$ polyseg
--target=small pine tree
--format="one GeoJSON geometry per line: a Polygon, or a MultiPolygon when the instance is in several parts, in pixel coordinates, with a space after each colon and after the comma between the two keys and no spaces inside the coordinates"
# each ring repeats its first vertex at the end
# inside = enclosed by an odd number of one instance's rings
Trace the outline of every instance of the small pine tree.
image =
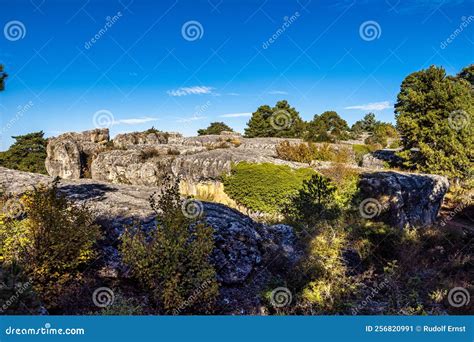
{"type": "Polygon", "coordinates": [[[233,132],[233,129],[227,125],[223,122],[213,122],[205,129],[200,129],[197,131],[199,136],[204,135],[219,135],[221,132],[226,131],[233,132]]]}

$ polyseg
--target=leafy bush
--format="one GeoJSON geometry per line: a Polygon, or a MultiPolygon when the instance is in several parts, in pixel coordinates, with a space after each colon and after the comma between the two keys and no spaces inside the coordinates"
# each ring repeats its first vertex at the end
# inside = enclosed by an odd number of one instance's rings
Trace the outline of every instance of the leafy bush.
{"type": "Polygon", "coordinates": [[[33,287],[47,306],[52,307],[56,306],[72,281],[77,283],[81,277],[79,269],[95,256],[94,245],[101,235],[99,226],[93,224],[90,211],[84,206],[79,206],[74,204],[57,191],[57,181],[54,181],[51,187],[42,186],[25,194],[20,200],[27,218],[19,222],[14,219],[5,217],[0,221],[1,255],[1,261],[5,264],[19,263],[24,270],[26,275],[32,279],[33,287]]]}
{"type": "Polygon", "coordinates": [[[151,205],[157,214],[157,228],[147,233],[140,227],[128,227],[122,237],[122,242],[120,249],[124,263],[130,266],[132,273],[139,281],[143,285],[150,290],[156,303],[163,307],[167,313],[192,309],[206,311],[218,293],[218,284],[216,278],[216,272],[210,263],[210,256],[214,247],[213,234],[213,229],[204,223],[188,217],[183,213],[183,202],[180,197],[178,182],[163,190],[157,202],[151,197],[151,205]],[[190,304],[190,298],[194,298],[190,304]]]}
{"type": "Polygon", "coordinates": [[[294,170],[285,165],[277,165],[268,163],[257,164],[242,162],[232,166],[230,175],[223,177],[224,191],[234,200],[239,204],[253,211],[274,214],[278,214],[288,201],[289,197],[295,194],[302,187],[303,181],[308,179],[316,172],[311,169],[303,168],[294,170]]]}
{"type": "Polygon", "coordinates": [[[12,144],[8,150],[4,152],[0,152],[0,166],[8,168],[22,171],[46,174],[46,170],[45,165],[47,140],[43,137],[44,133],[41,131],[19,136],[12,137],[16,140],[14,144],[12,144]]]}
{"type": "Polygon", "coordinates": [[[343,147],[333,148],[330,144],[326,143],[320,145],[310,142],[307,143],[293,144],[286,140],[277,145],[276,150],[278,158],[285,160],[306,163],[310,163],[315,160],[341,162],[339,163],[344,163],[349,161],[351,157],[348,149],[343,147]]]}

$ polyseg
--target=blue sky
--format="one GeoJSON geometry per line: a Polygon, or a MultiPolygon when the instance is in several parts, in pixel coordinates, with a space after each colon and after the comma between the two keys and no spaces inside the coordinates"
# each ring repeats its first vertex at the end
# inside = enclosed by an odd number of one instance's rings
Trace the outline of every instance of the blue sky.
{"type": "Polygon", "coordinates": [[[261,104],[274,105],[278,100],[287,99],[306,120],[326,110],[335,110],[351,124],[369,111],[374,111],[380,120],[394,121],[393,105],[401,82],[407,74],[434,64],[443,66],[452,74],[474,61],[474,2],[465,0],[378,0],[350,1],[218,0],[190,1],[178,0],[119,0],[103,1],[0,0],[0,60],[9,74],[6,90],[0,94],[0,149],[6,149],[12,142],[10,136],[41,130],[51,137],[67,131],[78,131],[109,125],[112,135],[122,132],[141,130],[154,126],[158,129],[192,135],[212,121],[224,121],[238,131],[243,131],[250,114],[261,104]]]}

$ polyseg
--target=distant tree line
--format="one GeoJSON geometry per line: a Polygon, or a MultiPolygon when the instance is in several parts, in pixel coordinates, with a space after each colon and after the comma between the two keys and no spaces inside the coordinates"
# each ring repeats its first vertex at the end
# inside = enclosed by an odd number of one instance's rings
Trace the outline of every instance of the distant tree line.
{"type": "MultiPolygon", "coordinates": [[[[378,144],[382,147],[386,147],[388,138],[397,138],[397,133],[395,128],[392,124],[376,121],[374,113],[368,113],[363,119],[358,121],[350,128],[347,122],[335,111],[325,111],[324,113],[314,115],[312,120],[307,122],[302,119],[298,111],[285,100],[276,103],[274,107],[263,105],[258,108],[252,115],[245,129],[245,137],[251,138],[262,137],[299,138],[309,142],[334,142],[351,139],[359,139],[364,132],[371,136],[367,139],[366,143],[371,144],[378,144]]],[[[219,134],[223,131],[233,132],[232,128],[222,122],[212,122],[207,128],[198,130],[198,135],[204,135],[219,134]]]]}

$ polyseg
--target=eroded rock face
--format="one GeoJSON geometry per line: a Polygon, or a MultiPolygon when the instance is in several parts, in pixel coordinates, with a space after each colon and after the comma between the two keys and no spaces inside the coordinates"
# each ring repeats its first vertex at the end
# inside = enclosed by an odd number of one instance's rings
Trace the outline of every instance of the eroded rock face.
{"type": "Polygon", "coordinates": [[[148,149],[118,150],[108,151],[100,153],[94,160],[91,167],[92,179],[116,183],[144,185],[155,185],[160,182],[168,175],[174,178],[179,178],[189,181],[199,182],[208,181],[218,181],[223,174],[230,172],[232,163],[244,161],[259,163],[265,162],[284,165],[289,165],[293,167],[303,167],[308,165],[280,160],[269,156],[266,151],[235,148],[222,148],[207,150],[206,148],[194,145],[157,145],[148,149]]]}
{"type": "Polygon", "coordinates": [[[88,163],[102,150],[104,149],[105,145],[109,140],[109,129],[96,129],[79,133],[66,133],[55,138],[50,139],[47,146],[47,157],[45,161],[46,170],[52,176],[57,176],[64,179],[76,179],[81,178],[84,174],[85,169],[89,167],[88,163]]]}
{"type": "Polygon", "coordinates": [[[414,174],[395,172],[374,172],[362,174],[359,186],[361,190],[363,198],[367,200],[366,203],[372,203],[371,205],[361,206],[361,213],[376,219],[381,220],[393,226],[401,228],[410,227],[422,227],[431,225],[435,223],[444,196],[449,188],[449,183],[447,178],[438,175],[418,174],[414,174]]]}
{"type": "Polygon", "coordinates": [[[158,132],[160,131],[152,132],[146,131],[144,132],[138,132],[119,134],[113,139],[114,146],[120,149],[127,149],[132,147],[136,145],[150,145],[167,144],[173,141],[179,141],[182,139],[182,135],[178,133],[158,132]]]}

